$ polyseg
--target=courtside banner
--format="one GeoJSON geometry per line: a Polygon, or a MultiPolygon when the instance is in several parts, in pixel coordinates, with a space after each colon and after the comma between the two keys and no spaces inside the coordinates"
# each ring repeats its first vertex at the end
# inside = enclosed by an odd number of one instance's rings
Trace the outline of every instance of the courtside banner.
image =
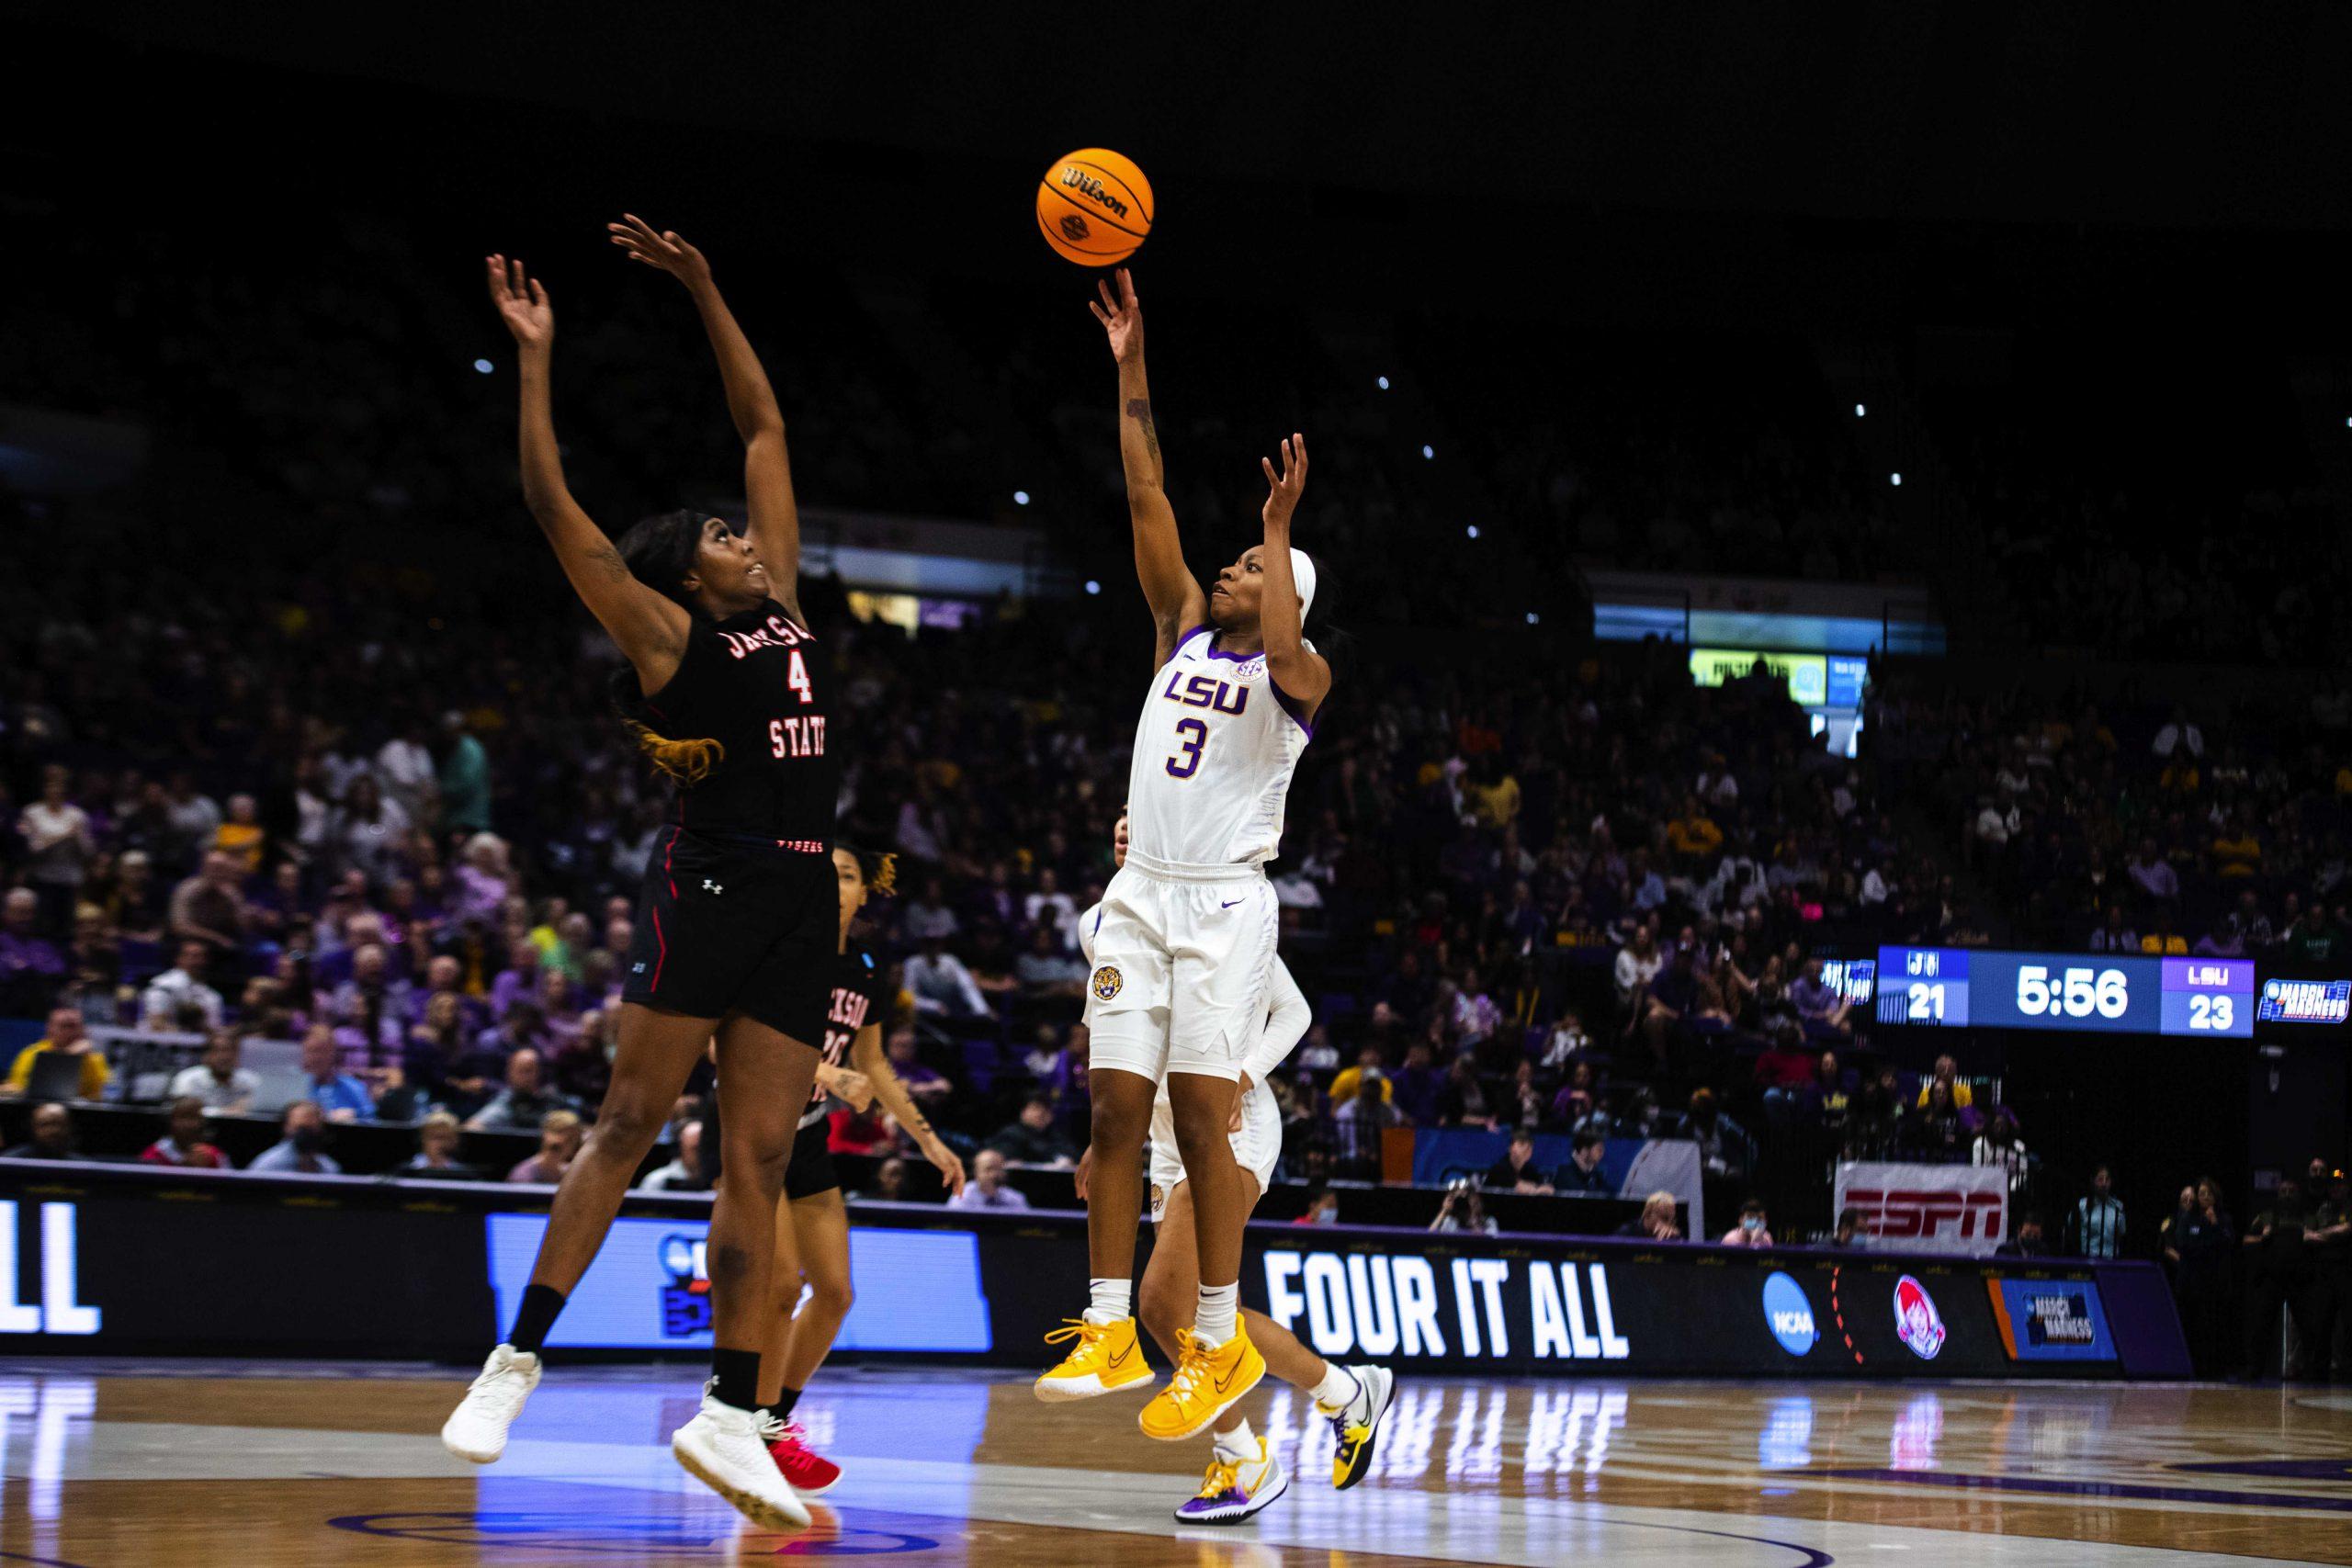
{"type": "MultiPolygon", "coordinates": [[[[1629,1376],[1935,1377],[2176,1375],[2177,1359],[2148,1359],[2141,1345],[2178,1342],[2168,1294],[2150,1264],[2030,1269],[1923,1254],[1741,1248],[1531,1235],[1496,1236],[1268,1223],[1249,1227],[1241,1280],[1243,1299],[1329,1359],[1377,1360],[1403,1372],[1603,1379],[1629,1376]]],[[[0,1161],[0,1353],[404,1357],[473,1364],[510,1317],[547,1223],[545,1190],[0,1161]]],[[[1044,1336],[1083,1303],[1088,1265],[1084,1215],[852,1202],[854,1305],[839,1344],[842,1356],[1041,1368],[1053,1359],[1044,1336]]],[[[707,1198],[633,1195],[550,1339],[568,1356],[621,1358],[708,1354],[707,1198]]]]}
{"type": "Polygon", "coordinates": [[[1974,1257],[1988,1257],[2007,1235],[2009,1217],[2007,1171],[1996,1167],[1858,1162],[1839,1165],[1836,1178],[1834,1213],[1851,1207],[1861,1211],[1864,1231],[1883,1247],[1908,1252],[1974,1257]]]}
{"type": "Polygon", "coordinates": [[[2025,1361],[2114,1362],[2118,1357],[2098,1290],[2091,1280],[2050,1273],[2029,1278],[1988,1277],[1984,1282],[2005,1350],[2015,1360],[2025,1361]]]}

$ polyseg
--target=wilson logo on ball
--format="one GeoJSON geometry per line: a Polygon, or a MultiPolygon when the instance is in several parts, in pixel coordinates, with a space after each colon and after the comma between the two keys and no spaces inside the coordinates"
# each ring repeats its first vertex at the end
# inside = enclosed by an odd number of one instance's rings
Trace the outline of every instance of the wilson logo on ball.
{"type": "Polygon", "coordinates": [[[1122,218],[1129,216],[1129,205],[1113,193],[1102,182],[1075,165],[1065,165],[1062,175],[1062,184],[1122,218]]]}
{"type": "Polygon", "coordinates": [[[1066,237],[1073,242],[1082,242],[1091,236],[1091,229],[1081,215],[1071,213],[1061,217],[1058,227],[1066,237]]]}
{"type": "Polygon", "coordinates": [[[1115,966],[1102,965],[1095,971],[1091,979],[1091,990],[1097,999],[1107,1002],[1114,998],[1123,987],[1123,976],[1115,966]]]}

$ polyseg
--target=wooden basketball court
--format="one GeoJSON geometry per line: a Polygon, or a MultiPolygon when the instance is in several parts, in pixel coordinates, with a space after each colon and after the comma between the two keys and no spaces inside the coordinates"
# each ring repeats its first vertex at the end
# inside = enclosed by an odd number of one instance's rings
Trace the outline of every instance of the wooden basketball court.
{"type": "Polygon", "coordinates": [[[665,1442],[700,1392],[691,1369],[553,1368],[526,1412],[504,1461],[481,1472],[447,1457],[435,1437],[464,1375],[422,1367],[18,1361],[0,1368],[0,1563],[142,1565],[689,1563],[816,1555],[922,1564],[1399,1564],[1437,1562],[1813,1565],[1837,1562],[2036,1565],[2352,1562],[2352,1394],[2301,1390],[2138,1385],[1404,1382],[1372,1476],[1347,1495],[1329,1488],[1329,1431],[1286,1389],[1252,1395],[1250,1413],[1292,1465],[1292,1491],[1246,1526],[1182,1529],[1170,1516],[1198,1479],[1204,1445],[1158,1446],[1136,1432],[1136,1399],[1048,1408],[1020,1380],[965,1372],[830,1371],[801,1406],[816,1444],[847,1467],[811,1530],[791,1537],[755,1532],[673,1467],[665,1442]]]}

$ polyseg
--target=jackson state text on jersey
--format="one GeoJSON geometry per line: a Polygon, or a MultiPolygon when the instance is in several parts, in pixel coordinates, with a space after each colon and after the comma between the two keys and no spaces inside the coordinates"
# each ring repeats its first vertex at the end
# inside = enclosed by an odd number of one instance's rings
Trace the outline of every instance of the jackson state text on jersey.
{"type": "Polygon", "coordinates": [[[1311,734],[1304,708],[1275,685],[1263,653],[1237,655],[1216,649],[1216,628],[1204,626],[1186,636],[1153,677],[1137,725],[1128,795],[1131,848],[1150,860],[1201,866],[1257,863],[1273,858],[1278,850],[1286,788],[1311,734]]]}
{"type": "Polygon", "coordinates": [[[695,622],[678,672],[662,692],[646,699],[660,732],[675,737],[707,737],[720,743],[724,755],[706,779],[680,792],[680,826],[772,840],[781,846],[820,853],[831,842],[841,764],[828,744],[829,671],[817,656],[816,638],[772,600],[716,623],[695,622]]]}
{"type": "MultiPolygon", "coordinates": [[[[859,950],[842,955],[835,985],[831,987],[825,1022],[821,1060],[830,1066],[840,1066],[871,1012],[874,962],[870,954],[859,950]]],[[[803,1127],[822,1117],[830,1092],[820,1085],[813,1086],[809,1108],[800,1122],[803,1127]]]]}

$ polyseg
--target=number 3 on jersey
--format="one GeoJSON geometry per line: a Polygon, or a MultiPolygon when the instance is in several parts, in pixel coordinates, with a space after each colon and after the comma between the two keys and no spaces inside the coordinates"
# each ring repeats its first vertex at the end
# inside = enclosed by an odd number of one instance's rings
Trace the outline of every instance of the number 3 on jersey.
{"type": "Polygon", "coordinates": [[[1180,752],[1166,759],[1166,771],[1170,775],[1181,779],[1188,779],[1197,772],[1208,733],[1206,723],[1196,717],[1187,717],[1179,721],[1175,728],[1179,735],[1185,738],[1180,742],[1180,752]]]}

